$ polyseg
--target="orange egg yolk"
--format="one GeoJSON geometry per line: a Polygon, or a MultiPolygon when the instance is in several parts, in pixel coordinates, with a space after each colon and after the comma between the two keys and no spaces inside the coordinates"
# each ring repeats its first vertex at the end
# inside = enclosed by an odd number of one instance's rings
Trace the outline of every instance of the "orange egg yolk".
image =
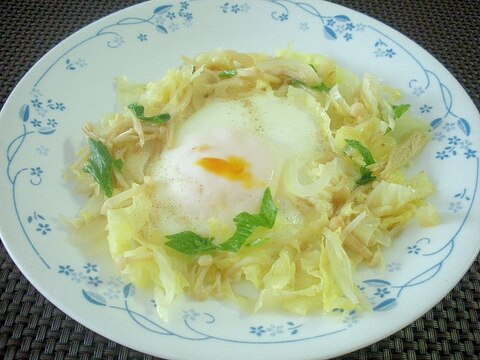
{"type": "Polygon", "coordinates": [[[241,181],[245,188],[264,187],[266,186],[265,182],[255,179],[254,175],[250,171],[250,163],[240,157],[230,156],[225,159],[210,157],[205,157],[196,161],[196,164],[200,166],[207,171],[214,174],[225,178],[232,181],[241,181]]]}

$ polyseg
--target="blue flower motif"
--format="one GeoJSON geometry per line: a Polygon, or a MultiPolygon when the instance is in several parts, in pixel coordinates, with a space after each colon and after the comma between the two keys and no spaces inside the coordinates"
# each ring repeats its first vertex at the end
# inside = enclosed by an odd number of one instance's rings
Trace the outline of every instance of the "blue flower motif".
{"type": "Polygon", "coordinates": [[[166,16],[168,18],[171,20],[172,20],[176,18],[176,14],[173,12],[168,12],[166,16]]]}
{"type": "Polygon", "coordinates": [[[390,292],[387,288],[377,288],[377,291],[373,294],[380,297],[381,298],[382,298],[386,295],[391,293],[390,292]]]}
{"type": "Polygon", "coordinates": [[[40,108],[35,108],[36,113],[40,116],[45,116],[47,114],[48,110],[44,107],[40,108]]]}
{"type": "Polygon", "coordinates": [[[454,137],[449,137],[448,140],[448,144],[453,145],[457,145],[459,144],[461,140],[456,136],[452,136],[454,137]]]}
{"type": "Polygon", "coordinates": [[[387,265],[387,267],[389,272],[399,271],[403,268],[402,267],[401,263],[395,262],[393,262],[387,265]]]}
{"type": "Polygon", "coordinates": [[[343,33],[346,29],[345,25],[344,24],[340,24],[336,26],[336,32],[341,33],[343,33]]]}
{"type": "Polygon", "coordinates": [[[379,48],[377,48],[374,53],[375,57],[384,57],[385,55],[385,51],[383,49],[379,48]]]}
{"type": "Polygon", "coordinates": [[[286,13],[282,13],[279,17],[278,19],[282,22],[288,20],[288,14],[286,13]]]}
{"type": "Polygon", "coordinates": [[[51,231],[49,224],[38,223],[36,230],[37,231],[41,233],[42,235],[46,235],[47,233],[51,231]]]}
{"type": "Polygon", "coordinates": [[[84,272],[74,272],[72,275],[71,280],[77,283],[80,283],[87,278],[86,277],[83,273],[84,272]]]}
{"type": "Polygon", "coordinates": [[[231,12],[236,13],[238,13],[240,10],[240,6],[237,4],[235,4],[231,6],[231,12]]]}
{"type": "Polygon", "coordinates": [[[31,101],[33,107],[38,109],[42,107],[43,103],[38,99],[36,98],[32,100],[31,101]]]}
{"type": "Polygon", "coordinates": [[[355,30],[358,31],[364,31],[366,27],[366,25],[362,23],[358,23],[357,25],[356,23],[356,27],[355,30]]]}
{"type": "Polygon", "coordinates": [[[179,31],[179,24],[175,22],[173,22],[169,25],[169,29],[173,32],[177,31],[178,29],[179,31]]]}
{"type": "Polygon", "coordinates": [[[390,48],[385,51],[385,56],[390,58],[394,58],[392,57],[396,55],[396,54],[393,49],[390,48]]]}
{"type": "Polygon", "coordinates": [[[255,327],[251,326],[250,329],[250,333],[253,334],[254,334],[259,337],[263,335],[266,331],[264,327],[265,326],[261,326],[255,327]]]}
{"type": "Polygon", "coordinates": [[[188,320],[195,321],[200,315],[200,313],[199,313],[193,309],[188,309],[190,310],[183,310],[184,313],[183,318],[184,320],[188,320]]]}
{"type": "Polygon", "coordinates": [[[125,39],[120,35],[118,35],[114,37],[113,40],[114,47],[118,47],[124,44],[125,43],[125,39]]]}
{"type": "Polygon", "coordinates": [[[82,267],[86,270],[86,273],[95,272],[97,272],[98,271],[97,266],[96,264],[87,263],[87,264],[82,267]]]}
{"type": "Polygon", "coordinates": [[[40,127],[41,125],[41,121],[36,119],[34,119],[29,122],[31,123],[33,127],[40,127]]]}
{"type": "Polygon", "coordinates": [[[111,300],[115,299],[119,299],[121,295],[121,291],[120,289],[108,288],[107,290],[103,292],[103,295],[111,300]]]}
{"type": "Polygon", "coordinates": [[[426,104],[420,107],[420,112],[423,113],[428,113],[432,110],[432,106],[430,106],[426,104]]]}
{"type": "Polygon", "coordinates": [[[108,285],[118,288],[123,286],[125,284],[120,277],[110,277],[108,281],[107,282],[108,285]]]}
{"type": "Polygon", "coordinates": [[[459,144],[462,149],[464,149],[468,150],[469,148],[472,144],[473,143],[468,140],[464,140],[459,143],[459,144]]]}
{"type": "Polygon", "coordinates": [[[246,3],[245,3],[241,5],[240,6],[240,11],[244,12],[248,12],[250,9],[250,5],[246,3]]]}
{"type": "Polygon", "coordinates": [[[467,150],[464,154],[468,160],[470,158],[475,158],[476,156],[476,152],[477,152],[476,150],[468,149],[467,150]]]}
{"type": "Polygon", "coordinates": [[[183,16],[183,18],[187,21],[192,21],[193,19],[193,14],[189,12],[188,13],[184,13],[183,16]]]}
{"type": "Polygon", "coordinates": [[[266,330],[271,336],[275,336],[281,334],[283,334],[284,330],[282,325],[271,325],[271,326],[266,329],[266,330]]]}
{"type": "Polygon", "coordinates": [[[350,22],[346,24],[345,27],[347,30],[352,31],[355,27],[356,26],[352,23],[350,22]]]}
{"type": "Polygon", "coordinates": [[[305,31],[309,29],[309,26],[307,22],[303,22],[299,24],[299,28],[300,30],[305,31]]]}
{"type": "Polygon", "coordinates": [[[353,37],[351,33],[345,33],[344,38],[347,42],[348,41],[352,39],[353,37]]]}
{"type": "Polygon", "coordinates": [[[326,24],[329,26],[333,26],[336,22],[333,18],[331,18],[327,20],[326,24]]]}
{"type": "Polygon", "coordinates": [[[85,60],[80,58],[76,60],[75,63],[77,65],[82,68],[87,66],[87,64],[85,60]]]}
{"type": "Polygon", "coordinates": [[[408,253],[409,254],[415,253],[414,254],[418,255],[421,250],[421,249],[418,245],[414,244],[416,245],[410,246],[407,247],[408,253]]]}
{"type": "Polygon", "coordinates": [[[186,1],[182,1],[181,3],[180,1],[181,10],[185,10],[189,7],[189,3],[186,1]]]}
{"type": "Polygon", "coordinates": [[[449,157],[449,154],[444,150],[443,150],[440,152],[437,151],[437,155],[435,157],[438,159],[442,160],[449,157]]]}
{"type": "Polygon", "coordinates": [[[444,124],[442,128],[446,131],[449,132],[453,130],[456,126],[454,122],[448,122],[444,124]]]}
{"type": "Polygon", "coordinates": [[[55,105],[55,110],[57,110],[64,111],[66,108],[64,104],[62,103],[60,103],[56,102],[55,105]]]}
{"type": "Polygon", "coordinates": [[[56,119],[48,119],[47,121],[47,125],[52,127],[56,127],[57,124],[58,126],[58,121],[57,123],[56,119]]]}
{"type": "Polygon", "coordinates": [[[420,97],[425,91],[423,87],[414,87],[413,90],[412,94],[418,97],[420,97]]]}
{"type": "Polygon", "coordinates": [[[42,146],[37,147],[36,149],[39,155],[46,156],[47,156],[50,150],[50,149],[42,145],[42,146]]]}
{"type": "Polygon", "coordinates": [[[92,285],[96,287],[104,281],[100,280],[99,276],[94,276],[96,277],[90,276],[88,278],[88,284],[92,285]]]}
{"type": "Polygon", "coordinates": [[[30,175],[33,176],[41,176],[42,173],[43,175],[43,171],[40,167],[30,168],[31,172],[30,175]]]}
{"type": "Polygon", "coordinates": [[[70,265],[64,265],[66,266],[61,265],[59,266],[59,270],[58,272],[62,274],[62,273],[68,276],[72,274],[76,272],[75,271],[70,265]]]}
{"type": "Polygon", "coordinates": [[[148,40],[148,38],[147,34],[140,34],[136,37],[142,42],[144,42],[148,40]]]}
{"type": "Polygon", "coordinates": [[[458,202],[450,202],[448,209],[453,212],[456,213],[462,209],[463,207],[460,201],[456,201],[458,202]]]}
{"type": "Polygon", "coordinates": [[[432,138],[433,140],[442,141],[445,137],[445,135],[441,132],[435,132],[432,138]]]}
{"type": "Polygon", "coordinates": [[[43,95],[39,89],[35,88],[33,88],[30,93],[32,93],[30,94],[36,98],[44,96],[43,95]]]}

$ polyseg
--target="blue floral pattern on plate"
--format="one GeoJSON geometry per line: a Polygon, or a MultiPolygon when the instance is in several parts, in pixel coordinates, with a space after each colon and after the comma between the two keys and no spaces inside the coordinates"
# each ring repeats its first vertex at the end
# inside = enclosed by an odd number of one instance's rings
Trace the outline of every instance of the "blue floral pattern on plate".
{"type": "MultiPolygon", "coordinates": [[[[54,172],[48,160],[53,160],[59,149],[54,144],[62,141],[64,124],[69,124],[70,110],[75,104],[58,96],[49,85],[49,76],[62,73],[83,76],[94,70],[98,59],[86,49],[92,44],[101,42],[104,49],[114,55],[121,47],[159,46],[167,38],[181,32],[186,36],[204,21],[206,3],[200,4],[196,1],[148,3],[110,19],[106,18],[89,32],[84,32],[64,46],[39,69],[28,92],[15,110],[17,117],[11,119],[9,126],[15,133],[8,138],[2,162],[12,200],[12,208],[22,236],[33,256],[37,258],[49,274],[75,287],[79,299],[95,309],[107,309],[120,313],[124,318],[148,333],[191,341],[211,341],[256,345],[290,343],[332,337],[362,326],[369,314],[337,308],[332,326],[319,329],[309,327],[307,320],[284,316],[274,321],[250,317],[242,322],[236,335],[220,333],[218,329],[229,319],[220,313],[189,305],[178,311],[177,315],[181,320],[181,326],[164,323],[138,304],[151,303],[134,285],[106,271],[93,259],[60,261],[45,250],[48,242],[54,243],[59,230],[54,226],[57,215],[45,202],[36,202],[31,206],[21,200],[21,194],[41,188],[54,172]]],[[[367,43],[364,56],[370,61],[377,61],[387,65],[401,58],[412,63],[415,69],[409,76],[403,89],[410,97],[418,114],[429,122],[432,136],[431,148],[425,161],[443,169],[459,164],[469,171],[469,179],[454,179],[456,188],[438,203],[440,212],[455,216],[456,227],[449,229],[448,235],[436,238],[423,234],[397,244],[402,258],[389,260],[384,273],[374,277],[364,277],[358,281],[358,285],[372,305],[373,313],[389,312],[402,305],[402,299],[412,291],[426,285],[438,276],[454,254],[461,234],[474,208],[477,191],[479,162],[477,125],[474,111],[457,110],[456,102],[460,96],[443,74],[430,69],[430,64],[416,54],[412,48],[383,27],[370,24],[369,19],[342,8],[315,2],[310,3],[287,0],[264,0],[266,1],[212,2],[210,15],[223,21],[242,21],[256,15],[268,26],[284,28],[289,31],[298,31],[299,36],[322,36],[322,41],[333,42],[347,48],[367,43]],[[412,272],[407,265],[413,262],[418,270],[412,272]]]]}

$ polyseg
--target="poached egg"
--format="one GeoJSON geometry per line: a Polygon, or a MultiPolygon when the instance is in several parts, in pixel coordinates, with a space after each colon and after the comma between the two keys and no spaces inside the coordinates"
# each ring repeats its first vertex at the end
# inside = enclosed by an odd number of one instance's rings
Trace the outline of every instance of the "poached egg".
{"type": "Polygon", "coordinates": [[[277,97],[272,93],[259,93],[246,98],[234,99],[213,98],[178,126],[173,141],[173,146],[160,154],[149,170],[149,174],[157,185],[154,202],[157,225],[167,234],[190,230],[206,236],[208,232],[208,221],[213,218],[227,226],[233,226],[233,218],[243,211],[258,213],[263,193],[268,186],[275,195],[283,165],[287,160],[303,151],[313,151],[319,148],[317,121],[313,114],[286,98],[277,97]]]}

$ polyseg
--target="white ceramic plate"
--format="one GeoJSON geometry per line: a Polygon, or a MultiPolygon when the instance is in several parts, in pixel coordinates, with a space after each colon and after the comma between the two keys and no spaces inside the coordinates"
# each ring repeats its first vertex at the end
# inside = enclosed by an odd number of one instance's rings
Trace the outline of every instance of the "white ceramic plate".
{"type": "Polygon", "coordinates": [[[366,16],[339,6],[319,1],[185,1],[177,2],[165,0],[145,3],[111,15],[88,26],[61,43],[41,59],[16,87],[2,110],[0,121],[0,153],[1,235],[11,256],[24,274],[47,298],[69,315],[91,329],[117,342],[147,353],[171,359],[300,359],[325,358],[349,352],[381,339],[406,326],[436,304],[460,279],[478,253],[480,228],[477,195],[480,147],[479,114],[461,86],[430,54],[396,31],[366,16]],[[411,111],[431,124],[432,140],[412,170],[426,169],[440,190],[433,200],[443,219],[442,225],[432,228],[410,227],[386,255],[387,268],[360,272],[358,284],[372,301],[373,312],[367,313],[337,311],[337,315],[302,317],[280,313],[245,314],[228,304],[212,301],[197,303],[181,298],[172,306],[170,322],[164,323],[157,318],[150,294],[136,289],[119,276],[108,255],[69,244],[59,220],[62,215],[74,216],[82,204],[61,177],[82,139],[81,127],[86,120],[98,120],[104,113],[115,109],[114,78],[123,74],[137,83],[161,78],[166,70],[179,65],[181,55],[190,56],[219,47],[245,51],[273,52],[291,43],[300,51],[323,53],[337,60],[339,64],[358,73],[371,72],[405,92],[405,102],[412,104],[411,111]]]}

